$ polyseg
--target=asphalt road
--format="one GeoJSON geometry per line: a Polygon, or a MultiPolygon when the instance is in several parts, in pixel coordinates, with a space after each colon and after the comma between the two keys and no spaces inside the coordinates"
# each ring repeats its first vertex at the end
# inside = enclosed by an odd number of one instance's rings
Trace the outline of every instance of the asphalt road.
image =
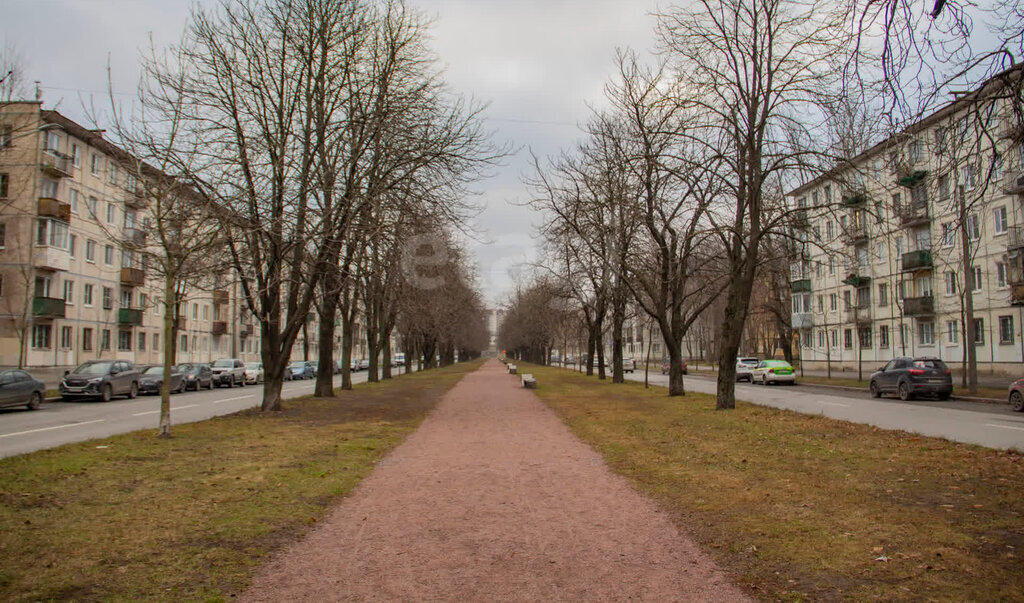
{"type": "MultiPolygon", "coordinates": [[[[1008,404],[985,403],[955,400],[944,402],[926,399],[904,402],[895,397],[872,398],[867,391],[861,392],[799,384],[795,386],[775,385],[766,386],[738,383],[736,389],[737,399],[753,403],[870,425],[999,449],[1016,449],[1024,452],[1024,414],[1011,411],[1008,404]]],[[[688,374],[683,381],[687,391],[714,394],[717,386],[714,378],[688,374]]],[[[649,376],[650,384],[668,387],[668,376],[653,371],[649,376]]],[[[631,374],[627,373],[625,378],[642,382],[645,374],[641,370],[631,374]]]]}
{"type": "MultiPolygon", "coordinates": [[[[134,399],[116,398],[107,404],[97,401],[45,402],[40,410],[6,409],[0,411],[0,458],[16,455],[66,444],[144,429],[157,429],[159,417],[160,396],[150,395],[134,399]]],[[[171,416],[173,424],[189,423],[232,413],[259,405],[262,400],[262,384],[175,394],[171,396],[171,416]]],[[[315,380],[285,382],[281,394],[286,398],[312,394],[315,380]]],[[[354,383],[365,382],[367,371],[360,371],[352,374],[354,383]]],[[[340,384],[340,375],[335,378],[335,384],[340,384]]]]}

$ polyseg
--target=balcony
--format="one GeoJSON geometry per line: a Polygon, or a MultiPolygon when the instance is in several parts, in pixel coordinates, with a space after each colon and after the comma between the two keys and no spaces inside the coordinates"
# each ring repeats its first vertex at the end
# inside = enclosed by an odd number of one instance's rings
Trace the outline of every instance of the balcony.
{"type": "Polygon", "coordinates": [[[39,297],[34,297],[32,305],[32,313],[35,318],[65,318],[65,302],[62,298],[39,297]]]}
{"type": "Polygon", "coordinates": [[[1014,305],[1024,305],[1024,283],[1012,285],[1011,292],[1011,303],[1014,305]]]}
{"type": "Polygon", "coordinates": [[[861,324],[871,322],[871,315],[870,304],[864,303],[848,306],[845,311],[846,321],[861,324]]]}
{"type": "Polygon", "coordinates": [[[47,149],[43,151],[41,165],[42,170],[49,175],[60,178],[65,177],[71,177],[73,174],[72,158],[57,151],[47,149]]]}
{"type": "Polygon", "coordinates": [[[1024,175],[1019,171],[1008,171],[1003,177],[1002,190],[1008,194],[1024,194],[1024,175]]]}
{"type": "Polygon", "coordinates": [[[859,275],[855,273],[850,273],[843,281],[843,283],[854,287],[863,287],[869,284],[871,280],[871,278],[867,276],[859,275]]]}
{"type": "Polygon", "coordinates": [[[36,246],[34,254],[34,264],[36,268],[44,270],[61,271],[66,271],[70,270],[70,256],[68,250],[55,247],[45,246],[36,246]]]}
{"type": "Polygon", "coordinates": [[[793,313],[791,316],[791,325],[793,329],[805,329],[812,328],[814,325],[813,314],[809,313],[793,313]]]}
{"type": "Polygon", "coordinates": [[[924,270],[931,270],[933,267],[933,258],[930,250],[920,250],[904,253],[902,256],[902,268],[903,272],[914,272],[924,270]]]}
{"type": "Polygon", "coordinates": [[[900,226],[905,227],[926,223],[930,220],[927,204],[912,204],[902,204],[896,208],[896,211],[900,226]]]}
{"type": "Polygon", "coordinates": [[[133,287],[141,286],[145,284],[145,274],[143,270],[136,268],[125,267],[121,269],[120,281],[122,285],[133,287]]]}
{"type": "Polygon", "coordinates": [[[123,236],[125,244],[130,246],[141,247],[145,245],[147,238],[147,233],[143,230],[136,228],[129,227],[124,229],[123,236]]]}
{"type": "Polygon", "coordinates": [[[801,293],[808,292],[812,291],[811,280],[806,278],[804,279],[795,280],[791,282],[791,292],[796,293],[801,293]]]}
{"type": "Polygon", "coordinates": [[[810,220],[807,209],[803,208],[798,208],[800,209],[793,210],[790,215],[793,228],[801,230],[810,228],[810,220]]]}
{"type": "Polygon", "coordinates": [[[901,168],[897,174],[897,185],[909,188],[913,188],[922,182],[927,177],[928,173],[926,170],[912,170],[908,168],[901,168]]]}
{"type": "Polygon", "coordinates": [[[213,321],[211,327],[211,334],[214,336],[221,336],[227,333],[227,321],[213,321]]]}
{"type": "Polygon", "coordinates": [[[148,202],[143,190],[140,187],[133,190],[125,190],[124,195],[124,202],[126,207],[138,210],[147,208],[148,202]]]}
{"type": "Polygon", "coordinates": [[[243,325],[239,328],[238,333],[240,337],[244,338],[252,336],[254,332],[254,327],[250,324],[246,325],[243,325]]]}
{"type": "Polygon", "coordinates": [[[44,217],[51,217],[66,222],[70,222],[71,208],[70,204],[62,202],[56,199],[47,197],[40,197],[37,206],[37,215],[44,217]]]}
{"type": "Polygon", "coordinates": [[[853,207],[862,205],[866,203],[868,199],[868,197],[865,189],[859,187],[849,189],[843,193],[841,201],[844,206],[853,207]]]}
{"type": "Polygon", "coordinates": [[[1007,241],[1007,250],[1010,251],[1024,249],[1024,226],[1013,226],[1008,228],[1007,241]]]}
{"type": "Polygon", "coordinates": [[[927,316],[934,315],[934,298],[931,296],[916,297],[904,298],[903,302],[904,316],[927,316]]]}
{"type": "Polygon", "coordinates": [[[118,324],[125,326],[141,326],[143,321],[143,311],[140,309],[134,309],[122,308],[118,310],[118,324]]]}
{"type": "Polygon", "coordinates": [[[217,289],[212,292],[213,303],[220,305],[229,304],[229,294],[227,290],[223,289],[217,289]]]}
{"type": "Polygon", "coordinates": [[[173,327],[179,331],[185,331],[187,326],[185,317],[179,317],[173,320],[173,327]]]}
{"type": "Polygon", "coordinates": [[[865,242],[868,238],[868,234],[866,224],[861,222],[856,223],[852,223],[847,226],[846,233],[846,240],[853,244],[865,242]]]}

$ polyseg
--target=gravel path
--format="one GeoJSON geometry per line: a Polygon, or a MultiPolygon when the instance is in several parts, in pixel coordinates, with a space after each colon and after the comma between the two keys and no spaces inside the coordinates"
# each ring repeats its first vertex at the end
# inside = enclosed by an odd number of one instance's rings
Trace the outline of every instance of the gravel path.
{"type": "Polygon", "coordinates": [[[656,507],[608,470],[598,455],[576,438],[550,410],[494,359],[453,387],[424,423],[304,540],[283,551],[259,570],[245,601],[406,600],[743,600],[747,599],[656,507]]]}

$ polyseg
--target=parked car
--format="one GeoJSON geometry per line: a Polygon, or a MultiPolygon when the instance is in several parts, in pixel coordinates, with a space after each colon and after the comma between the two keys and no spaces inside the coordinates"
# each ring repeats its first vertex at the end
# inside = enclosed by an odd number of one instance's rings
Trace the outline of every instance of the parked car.
{"type": "Polygon", "coordinates": [[[334,374],[340,374],[343,372],[343,368],[344,364],[343,360],[336,360],[334,364],[335,364],[334,370],[334,374]]]}
{"type": "Polygon", "coordinates": [[[359,363],[359,370],[368,370],[370,365],[370,363],[369,359],[361,359],[359,363]]]}
{"type": "Polygon", "coordinates": [[[59,388],[63,399],[68,400],[84,398],[97,398],[105,402],[111,400],[114,395],[126,395],[129,399],[137,397],[139,389],[139,374],[131,362],[120,360],[97,360],[83,363],[64,376],[60,383],[59,388]]]}
{"type": "Polygon", "coordinates": [[[896,357],[871,375],[869,386],[871,394],[875,399],[886,393],[895,393],[903,400],[910,400],[920,394],[934,395],[941,400],[946,400],[951,396],[953,389],[951,371],[940,358],[923,356],[919,357],[896,357]]]}
{"type": "MultiPolygon", "coordinates": [[[[661,370],[661,374],[665,375],[669,374],[671,367],[671,362],[666,362],[662,364],[661,370]]],[[[687,375],[688,373],[687,363],[686,360],[682,360],[682,374],[687,375]]]]}
{"type": "Polygon", "coordinates": [[[211,368],[213,375],[213,384],[219,387],[223,386],[232,387],[236,385],[244,387],[245,383],[245,365],[240,359],[234,358],[218,359],[212,364],[211,368]]]}
{"type": "Polygon", "coordinates": [[[30,410],[36,410],[40,408],[45,396],[45,386],[43,382],[35,378],[26,371],[18,369],[5,369],[0,371],[0,408],[6,408],[20,406],[25,406],[30,410]]]}
{"type": "MultiPolygon", "coordinates": [[[[163,382],[164,372],[164,365],[150,365],[140,368],[139,389],[139,393],[150,394],[159,394],[163,382]]],[[[185,374],[176,368],[172,366],[170,388],[171,393],[180,393],[185,391],[185,374]]]]}
{"type": "Polygon", "coordinates": [[[352,359],[350,362],[350,371],[352,372],[356,372],[360,370],[360,363],[357,359],[352,359]]]}
{"type": "Polygon", "coordinates": [[[315,373],[312,367],[312,363],[304,361],[292,361],[285,372],[285,380],[299,380],[315,378],[315,373]]]}
{"type": "Polygon", "coordinates": [[[632,358],[623,358],[622,364],[624,373],[633,373],[636,368],[636,361],[632,358]]]}
{"type": "Polygon", "coordinates": [[[757,367],[760,362],[759,358],[753,357],[737,357],[736,372],[736,381],[738,382],[744,380],[753,383],[753,369],[757,367]]]}
{"type": "Polygon", "coordinates": [[[245,364],[245,372],[244,370],[246,384],[252,383],[253,384],[262,384],[265,378],[265,373],[261,362],[249,362],[245,364]]]}
{"type": "Polygon", "coordinates": [[[752,369],[752,382],[759,382],[763,385],[767,385],[771,383],[778,383],[795,384],[795,372],[793,368],[787,361],[781,360],[769,360],[760,361],[756,368],[752,369]]]}
{"type": "Polygon", "coordinates": [[[185,363],[176,365],[175,369],[183,373],[184,377],[185,389],[198,391],[204,387],[212,390],[214,386],[214,382],[212,370],[209,364],[203,363],[185,363]]]}
{"type": "Polygon", "coordinates": [[[1024,379],[1016,381],[1010,385],[1009,390],[1008,399],[1012,410],[1016,412],[1024,412],[1024,379]]]}
{"type": "Polygon", "coordinates": [[[399,367],[405,365],[405,353],[399,353],[395,354],[392,360],[392,367],[399,367]]]}

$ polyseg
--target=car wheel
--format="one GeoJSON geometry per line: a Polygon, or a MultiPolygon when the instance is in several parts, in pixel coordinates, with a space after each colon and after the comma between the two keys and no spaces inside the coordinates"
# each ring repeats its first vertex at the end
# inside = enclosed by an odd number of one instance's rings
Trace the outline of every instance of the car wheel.
{"type": "Polygon", "coordinates": [[[138,394],[138,385],[136,382],[132,382],[129,390],[128,397],[130,399],[135,399],[138,394]]]}
{"type": "Polygon", "coordinates": [[[212,379],[212,377],[209,382],[208,388],[211,392],[214,388],[214,383],[212,379]]]}
{"type": "Polygon", "coordinates": [[[112,399],[113,395],[112,387],[109,383],[102,386],[101,391],[101,402],[108,402],[112,399]]]}
{"type": "Polygon", "coordinates": [[[1009,398],[1010,405],[1012,410],[1016,412],[1024,412],[1024,395],[1018,391],[1014,391],[1009,398]]]}
{"type": "Polygon", "coordinates": [[[767,376],[765,375],[762,376],[762,380],[761,382],[762,386],[767,386],[768,384],[767,376]]]}
{"type": "Polygon", "coordinates": [[[30,410],[37,410],[41,407],[42,397],[39,392],[33,392],[31,395],[27,404],[27,408],[30,410]]]}
{"type": "Polygon", "coordinates": [[[899,396],[901,400],[906,401],[912,400],[914,397],[907,382],[900,382],[898,389],[899,396]]]}
{"type": "Polygon", "coordinates": [[[876,382],[871,380],[869,388],[872,398],[881,398],[881,392],[876,382]]]}
{"type": "Polygon", "coordinates": [[[186,389],[184,380],[183,379],[177,391],[180,395],[180,393],[184,393],[186,389]]]}

